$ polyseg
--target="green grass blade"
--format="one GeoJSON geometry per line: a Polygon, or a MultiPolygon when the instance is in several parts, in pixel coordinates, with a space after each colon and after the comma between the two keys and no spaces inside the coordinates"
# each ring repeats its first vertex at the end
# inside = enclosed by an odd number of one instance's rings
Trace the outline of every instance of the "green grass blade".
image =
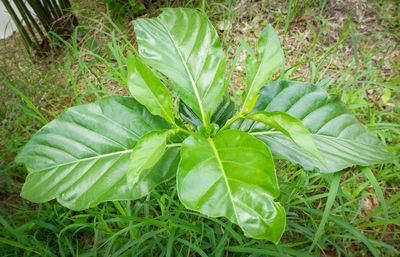
{"type": "Polygon", "coordinates": [[[388,88],[396,92],[400,93],[400,88],[389,85],[381,82],[373,81],[348,81],[344,84],[347,86],[349,85],[360,84],[367,84],[367,85],[371,84],[383,87],[388,88]]]}
{"type": "MultiPolygon", "coordinates": [[[[360,225],[355,228],[366,228],[379,226],[392,224],[396,224],[396,225],[400,224],[400,219],[395,219],[389,220],[383,219],[385,220],[374,221],[376,222],[370,222],[363,224],[360,225]]],[[[384,231],[386,231],[385,229],[384,231]]],[[[383,234],[384,236],[384,233],[383,234]]]]}
{"type": "Polygon", "coordinates": [[[380,240],[382,240],[387,230],[389,219],[388,210],[385,198],[384,199],[384,194],[379,184],[371,170],[371,169],[366,167],[362,169],[362,171],[372,185],[377,195],[382,207],[384,219],[384,224],[383,231],[381,235],[380,240]]]}
{"type": "Polygon", "coordinates": [[[32,252],[39,254],[40,254],[40,253],[20,243],[0,237],[0,243],[1,243],[9,245],[26,250],[32,252]]]}
{"type": "Polygon", "coordinates": [[[256,248],[248,247],[232,246],[234,247],[229,247],[228,250],[230,252],[243,253],[262,254],[269,256],[284,257],[286,257],[291,256],[286,254],[273,251],[272,250],[256,248]]]}
{"type": "Polygon", "coordinates": [[[233,252],[244,253],[261,254],[269,256],[275,256],[279,257],[290,256],[303,257],[307,257],[314,256],[307,253],[293,249],[285,245],[281,245],[279,244],[277,245],[264,245],[265,248],[246,247],[234,246],[228,248],[228,251],[233,252]]]}
{"type": "Polygon", "coordinates": [[[20,242],[26,244],[29,242],[15,229],[1,216],[0,217],[0,223],[5,229],[6,230],[20,242]]]}
{"type": "Polygon", "coordinates": [[[199,255],[203,257],[208,257],[208,255],[200,248],[196,245],[186,240],[178,238],[176,238],[176,241],[178,241],[184,244],[194,251],[199,255]]]}
{"type": "Polygon", "coordinates": [[[240,43],[240,49],[245,48],[248,53],[249,54],[255,58],[256,58],[256,54],[255,53],[252,49],[248,42],[241,38],[237,38],[236,40],[240,43]]]}
{"type": "MultiPolygon", "coordinates": [[[[354,235],[355,237],[366,245],[373,256],[378,257],[380,256],[378,252],[374,246],[373,246],[371,241],[368,238],[355,228],[339,218],[333,216],[329,216],[328,219],[346,230],[350,233],[354,235]]],[[[302,210],[306,212],[309,212],[315,215],[323,216],[323,212],[319,210],[298,206],[292,206],[292,208],[294,208],[302,210]]]]}
{"type": "Polygon", "coordinates": [[[167,244],[166,257],[170,257],[172,256],[174,240],[175,240],[175,229],[173,230],[172,231],[169,236],[168,242],[167,244]]]}
{"type": "Polygon", "coordinates": [[[322,234],[324,230],[324,227],[328,219],[329,215],[337,194],[340,184],[340,180],[342,173],[338,172],[333,175],[333,180],[330,187],[329,192],[328,198],[326,204],[321,221],[319,225],[311,246],[309,250],[310,254],[311,253],[313,249],[318,242],[318,241],[322,234]]]}
{"type": "Polygon", "coordinates": [[[39,115],[41,119],[40,120],[43,124],[44,125],[48,123],[48,121],[42,114],[34,104],[20,91],[9,83],[10,82],[4,81],[4,85],[5,84],[22,98],[25,102],[35,113],[39,115]]]}

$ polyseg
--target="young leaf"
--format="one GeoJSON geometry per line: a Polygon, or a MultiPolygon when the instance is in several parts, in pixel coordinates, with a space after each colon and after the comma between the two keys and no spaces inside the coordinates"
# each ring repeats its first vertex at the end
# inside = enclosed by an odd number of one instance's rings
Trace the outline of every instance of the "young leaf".
{"type": "Polygon", "coordinates": [[[275,31],[271,25],[267,25],[260,35],[257,46],[259,58],[257,60],[253,55],[248,55],[246,62],[246,88],[243,95],[243,101],[241,113],[246,114],[250,112],[256,102],[256,98],[260,89],[270,78],[273,74],[284,62],[284,56],[283,51],[280,45],[279,39],[275,31]]]}
{"type": "Polygon", "coordinates": [[[222,127],[234,114],[235,112],[235,103],[231,100],[229,95],[227,96],[223,96],[223,97],[218,106],[212,115],[211,120],[212,123],[215,123],[222,127]]]}
{"type": "Polygon", "coordinates": [[[156,18],[146,19],[138,19],[134,21],[135,33],[141,59],[147,64],[161,72],[171,80],[173,89],[177,92],[180,97],[201,119],[204,124],[208,124],[207,113],[211,114],[218,104],[226,88],[224,81],[225,71],[225,55],[221,48],[218,35],[206,16],[197,11],[189,9],[178,8],[174,9],[163,9],[163,13],[156,18]]]}
{"type": "Polygon", "coordinates": [[[193,111],[190,107],[185,104],[184,102],[180,101],[179,106],[179,114],[182,119],[186,122],[190,124],[196,128],[202,125],[202,121],[199,118],[193,111]]]}
{"type": "Polygon", "coordinates": [[[145,181],[141,187],[129,190],[125,174],[130,162],[130,155],[134,146],[140,137],[153,130],[160,130],[167,129],[171,126],[161,118],[150,114],[145,107],[129,97],[115,96],[101,99],[97,102],[70,108],[54,120],[42,128],[24,147],[15,160],[24,163],[30,173],[27,177],[22,190],[21,196],[33,202],[44,202],[56,198],[63,205],[71,209],[80,210],[94,206],[103,201],[122,199],[136,199],[150,192],[152,187],[174,176],[179,150],[173,149],[165,154],[159,162],[162,167],[157,164],[153,169],[147,170],[142,173],[145,181]],[[150,172],[156,172],[156,177],[150,172]]]}
{"type": "Polygon", "coordinates": [[[303,125],[301,121],[294,117],[286,113],[278,111],[269,112],[263,111],[258,111],[249,115],[245,116],[245,118],[256,121],[261,122],[281,132],[292,139],[295,144],[316,158],[320,163],[324,165],[327,170],[329,170],[325,160],[319,151],[316,147],[314,143],[310,133],[307,128],[303,125]]]}
{"type": "Polygon", "coordinates": [[[167,88],[163,84],[148,67],[135,57],[131,55],[128,59],[127,65],[128,71],[128,77],[127,81],[129,90],[131,94],[136,100],[142,104],[154,115],[159,115],[172,124],[174,124],[174,116],[173,116],[171,99],[167,88]]]}
{"type": "Polygon", "coordinates": [[[248,236],[271,241],[277,243],[282,235],[285,225],[285,212],[281,205],[273,200],[279,196],[279,190],[272,157],[267,147],[260,141],[244,132],[237,130],[226,130],[211,138],[204,138],[199,134],[192,135],[183,142],[181,150],[181,160],[177,174],[177,188],[179,198],[186,207],[203,213],[210,216],[224,216],[240,226],[248,236]]]}
{"type": "MultiPolygon", "coordinates": [[[[115,188],[104,195],[104,201],[127,200],[133,200],[138,199],[149,194],[158,185],[175,177],[180,158],[180,147],[168,147],[169,145],[167,143],[167,148],[161,158],[152,168],[141,171],[138,178],[139,183],[131,188],[126,180],[126,176],[120,181],[124,183],[114,185],[115,188]]],[[[130,158],[125,167],[125,172],[128,167],[130,162],[130,158]]]]}
{"type": "Polygon", "coordinates": [[[254,135],[268,145],[273,155],[283,157],[294,163],[300,163],[306,170],[318,169],[322,172],[329,172],[338,171],[354,165],[368,166],[369,165],[389,162],[393,160],[393,155],[389,152],[385,148],[374,135],[367,130],[345,107],[336,95],[329,95],[323,90],[310,83],[280,80],[267,85],[260,90],[260,96],[252,112],[261,111],[281,111],[299,119],[308,128],[315,143],[330,168],[328,171],[322,163],[308,153],[297,146],[293,142],[280,132],[271,130],[271,128],[261,123],[248,120],[240,120],[233,124],[231,128],[239,128],[254,135]]]}
{"type": "MultiPolygon", "coordinates": [[[[211,117],[211,123],[215,123],[219,125],[220,126],[222,126],[226,123],[228,119],[232,117],[235,111],[235,105],[233,101],[228,96],[224,96],[218,105],[218,106],[214,112],[211,117]]],[[[186,105],[182,102],[180,102],[179,107],[179,113],[182,119],[189,123],[193,126],[197,128],[198,126],[202,125],[201,121],[195,113],[186,105]]]]}
{"type": "Polygon", "coordinates": [[[131,154],[131,162],[126,172],[129,188],[133,187],[135,183],[139,182],[139,177],[141,173],[144,169],[148,169],[153,167],[159,160],[163,155],[166,148],[167,140],[170,136],[176,132],[175,130],[164,130],[160,131],[152,131],[146,134],[139,139],[133,150],[131,154]]]}

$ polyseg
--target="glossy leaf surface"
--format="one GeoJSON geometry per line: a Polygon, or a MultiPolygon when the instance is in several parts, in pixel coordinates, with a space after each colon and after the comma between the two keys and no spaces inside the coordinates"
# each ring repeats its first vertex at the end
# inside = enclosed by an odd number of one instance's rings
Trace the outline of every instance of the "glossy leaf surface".
{"type": "Polygon", "coordinates": [[[202,125],[202,121],[201,120],[194,112],[191,108],[181,101],[179,104],[179,114],[182,119],[186,122],[193,126],[195,128],[196,128],[202,125]]]}
{"type": "MultiPolygon", "coordinates": [[[[235,105],[233,101],[227,96],[223,96],[222,100],[220,102],[211,117],[211,123],[215,123],[219,125],[220,127],[222,126],[226,123],[228,119],[232,117],[235,111],[235,105]]],[[[183,120],[184,120],[189,123],[196,128],[202,124],[201,120],[198,117],[189,107],[182,102],[180,102],[179,109],[179,113],[183,120]]]]}
{"type": "Polygon", "coordinates": [[[39,130],[17,156],[17,161],[25,164],[30,173],[23,187],[21,196],[33,202],[44,202],[56,198],[63,205],[75,210],[79,210],[94,206],[103,201],[125,199],[136,199],[146,194],[159,183],[174,176],[176,167],[179,160],[179,149],[170,149],[152,169],[143,171],[141,175],[146,181],[138,188],[129,189],[125,173],[130,161],[130,156],[133,148],[140,137],[153,130],[160,130],[169,128],[169,124],[159,117],[151,115],[146,108],[130,97],[114,96],[102,99],[97,102],[70,108],[53,121],[39,130]],[[156,177],[153,173],[157,173],[156,177]]]}
{"type": "Polygon", "coordinates": [[[260,141],[244,132],[237,130],[226,130],[211,138],[204,138],[199,133],[189,137],[183,142],[181,150],[181,161],[179,165],[177,176],[177,186],[179,198],[187,208],[199,211],[210,216],[224,216],[240,226],[247,236],[278,242],[283,232],[285,225],[285,212],[281,205],[273,200],[279,196],[279,190],[272,157],[267,147],[260,141]]]}
{"type": "Polygon", "coordinates": [[[301,148],[314,157],[329,170],[329,168],[326,163],[326,162],[315,145],[308,129],[304,126],[300,120],[284,112],[276,111],[269,112],[263,111],[258,111],[246,116],[245,118],[248,119],[263,123],[291,138],[294,143],[301,148]]]}
{"type": "Polygon", "coordinates": [[[276,70],[284,63],[284,56],[283,51],[280,45],[279,39],[275,31],[271,25],[267,25],[260,35],[257,46],[258,58],[256,58],[249,54],[246,60],[246,86],[243,97],[242,111],[241,112],[245,114],[249,113],[252,109],[259,91],[271,77],[276,70]]]}
{"type": "Polygon", "coordinates": [[[205,16],[199,12],[191,9],[177,8],[175,9],[163,9],[163,13],[156,18],[146,19],[138,19],[134,21],[135,33],[141,59],[147,64],[161,72],[171,80],[173,89],[177,92],[181,99],[200,117],[203,122],[207,120],[218,104],[226,88],[224,84],[225,68],[225,56],[220,45],[220,40],[214,28],[205,16]]]}
{"type": "Polygon", "coordinates": [[[131,94],[136,100],[142,104],[154,115],[159,115],[172,124],[174,123],[174,116],[173,116],[171,99],[167,88],[163,84],[160,80],[148,67],[135,57],[131,56],[128,59],[127,68],[128,66],[128,87],[131,94]]]}
{"type": "Polygon", "coordinates": [[[164,130],[160,131],[152,131],[146,134],[139,139],[132,151],[131,156],[131,161],[126,172],[128,183],[130,187],[139,181],[140,173],[145,169],[151,168],[160,160],[164,153],[166,148],[167,140],[172,131],[169,130],[164,130]]]}
{"type": "Polygon", "coordinates": [[[223,97],[216,109],[212,115],[211,120],[212,123],[216,123],[217,124],[221,127],[234,115],[235,111],[235,103],[231,100],[229,95],[223,97]]]}
{"type": "Polygon", "coordinates": [[[300,120],[309,129],[317,147],[327,162],[330,170],[325,169],[323,165],[309,154],[294,144],[291,140],[281,133],[273,130],[268,126],[261,123],[247,120],[240,120],[231,127],[247,131],[266,143],[274,155],[283,157],[294,163],[300,163],[306,170],[318,169],[322,172],[337,171],[355,165],[367,166],[368,165],[389,162],[393,159],[393,155],[389,152],[385,148],[374,135],[367,130],[345,107],[336,95],[330,95],[325,91],[309,83],[289,81],[277,81],[263,87],[260,91],[260,96],[253,111],[283,111],[300,120]]]}

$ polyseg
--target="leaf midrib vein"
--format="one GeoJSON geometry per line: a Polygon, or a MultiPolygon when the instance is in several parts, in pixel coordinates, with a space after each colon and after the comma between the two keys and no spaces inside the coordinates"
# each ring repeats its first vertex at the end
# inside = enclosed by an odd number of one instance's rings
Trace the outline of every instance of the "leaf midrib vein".
{"type": "Polygon", "coordinates": [[[207,139],[216,157],[216,159],[217,161],[223,176],[227,189],[234,213],[235,219],[236,217],[236,222],[239,222],[239,218],[238,218],[235,206],[235,203],[234,203],[232,194],[228,181],[222,162],[220,158],[217,150],[215,145],[213,141],[213,139],[209,138],[207,139]]]}
{"type": "Polygon", "coordinates": [[[259,73],[261,65],[266,57],[265,52],[261,58],[262,59],[258,62],[258,66],[257,71],[254,77],[251,85],[245,100],[242,106],[245,107],[247,103],[247,102],[249,99],[250,94],[253,89],[255,82],[258,79],[256,79],[259,73]]]}
{"type": "Polygon", "coordinates": [[[77,163],[82,162],[99,159],[104,158],[115,155],[122,154],[120,155],[125,154],[133,151],[133,149],[130,149],[126,150],[110,153],[85,158],[72,161],[53,166],[47,167],[41,170],[33,170],[33,172],[40,172],[52,169],[57,168],[68,165],[77,163]]]}
{"type": "MultiPolygon", "coordinates": [[[[151,94],[154,98],[156,102],[160,108],[162,112],[167,118],[168,120],[171,124],[174,123],[173,118],[171,117],[166,109],[163,104],[162,105],[158,97],[158,94],[155,92],[156,90],[153,91],[153,88],[149,85],[152,83],[148,83],[148,80],[145,80],[145,82],[147,85],[147,90],[148,88],[151,94]]],[[[165,92],[163,89],[167,89],[163,86],[165,85],[160,81],[161,86],[162,88],[161,90],[165,92]]],[[[166,91],[167,95],[169,98],[168,91],[166,91]]],[[[155,77],[158,79],[156,76],[155,77]]]]}
{"type": "MultiPolygon", "coordinates": [[[[33,172],[30,173],[32,173],[40,172],[52,169],[57,168],[68,165],[82,162],[104,158],[111,156],[120,154],[121,155],[129,153],[133,151],[133,149],[130,149],[126,150],[110,153],[85,158],[72,161],[44,168],[44,169],[39,170],[29,169],[33,172]]],[[[169,145],[171,144],[167,144],[167,148],[169,145]]]]}
{"type": "Polygon", "coordinates": [[[173,38],[168,29],[160,22],[159,24],[162,26],[168,35],[174,46],[180,58],[189,77],[197,100],[199,104],[199,107],[201,112],[203,123],[205,123],[205,116],[204,111],[198,90],[197,89],[193,76],[190,71],[183,57],[181,52],[173,38]]]}
{"type": "MultiPolygon", "coordinates": [[[[83,195],[91,190],[95,185],[99,183],[100,180],[104,178],[104,176],[108,175],[108,173],[116,164],[121,159],[122,155],[121,155],[115,160],[113,160],[112,164],[98,177],[97,178],[90,186],[86,187],[84,193],[80,194],[80,196],[75,199],[75,202],[82,198],[83,195]]],[[[112,187],[109,187],[109,188],[96,196],[92,199],[90,200],[88,205],[89,207],[92,206],[93,203],[96,203],[96,199],[97,200],[106,192],[112,189],[112,187]]],[[[115,180],[118,182],[119,180],[120,179],[115,180]]],[[[69,189],[65,190],[66,191],[69,189]]]]}

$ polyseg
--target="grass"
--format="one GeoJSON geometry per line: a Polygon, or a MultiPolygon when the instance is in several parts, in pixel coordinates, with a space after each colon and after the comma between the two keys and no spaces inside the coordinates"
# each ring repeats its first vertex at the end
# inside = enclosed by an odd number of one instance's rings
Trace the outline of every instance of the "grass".
{"type": "MultiPolygon", "coordinates": [[[[304,171],[301,167],[282,161],[276,162],[281,191],[280,201],[287,211],[287,227],[280,244],[276,245],[245,237],[237,226],[224,219],[209,218],[185,209],[178,199],[173,181],[161,185],[148,196],[136,201],[108,202],[82,212],[71,211],[55,202],[33,204],[20,198],[19,194],[26,172],[24,168],[14,163],[13,159],[21,146],[42,126],[66,108],[112,94],[126,94],[124,59],[128,50],[135,51],[132,29],[129,23],[117,24],[100,12],[105,10],[103,5],[78,2],[76,6],[80,24],[68,42],[60,40],[62,52],[46,59],[32,58],[26,54],[18,38],[0,42],[1,113],[0,194],[0,250],[3,256],[258,256],[398,256],[400,249],[400,163],[398,159],[392,163],[368,168],[354,167],[332,175],[304,171]]],[[[361,122],[380,138],[387,147],[399,157],[400,141],[400,109],[399,8],[395,1],[348,1],[344,4],[331,1],[254,1],[227,1],[187,1],[183,3],[164,1],[153,6],[154,13],[161,6],[175,6],[196,7],[208,15],[220,33],[230,63],[239,65],[227,73],[233,78],[229,88],[237,100],[244,86],[243,52],[248,43],[252,44],[266,23],[270,23],[279,31],[287,62],[282,77],[310,81],[340,96],[361,122]]]]}

